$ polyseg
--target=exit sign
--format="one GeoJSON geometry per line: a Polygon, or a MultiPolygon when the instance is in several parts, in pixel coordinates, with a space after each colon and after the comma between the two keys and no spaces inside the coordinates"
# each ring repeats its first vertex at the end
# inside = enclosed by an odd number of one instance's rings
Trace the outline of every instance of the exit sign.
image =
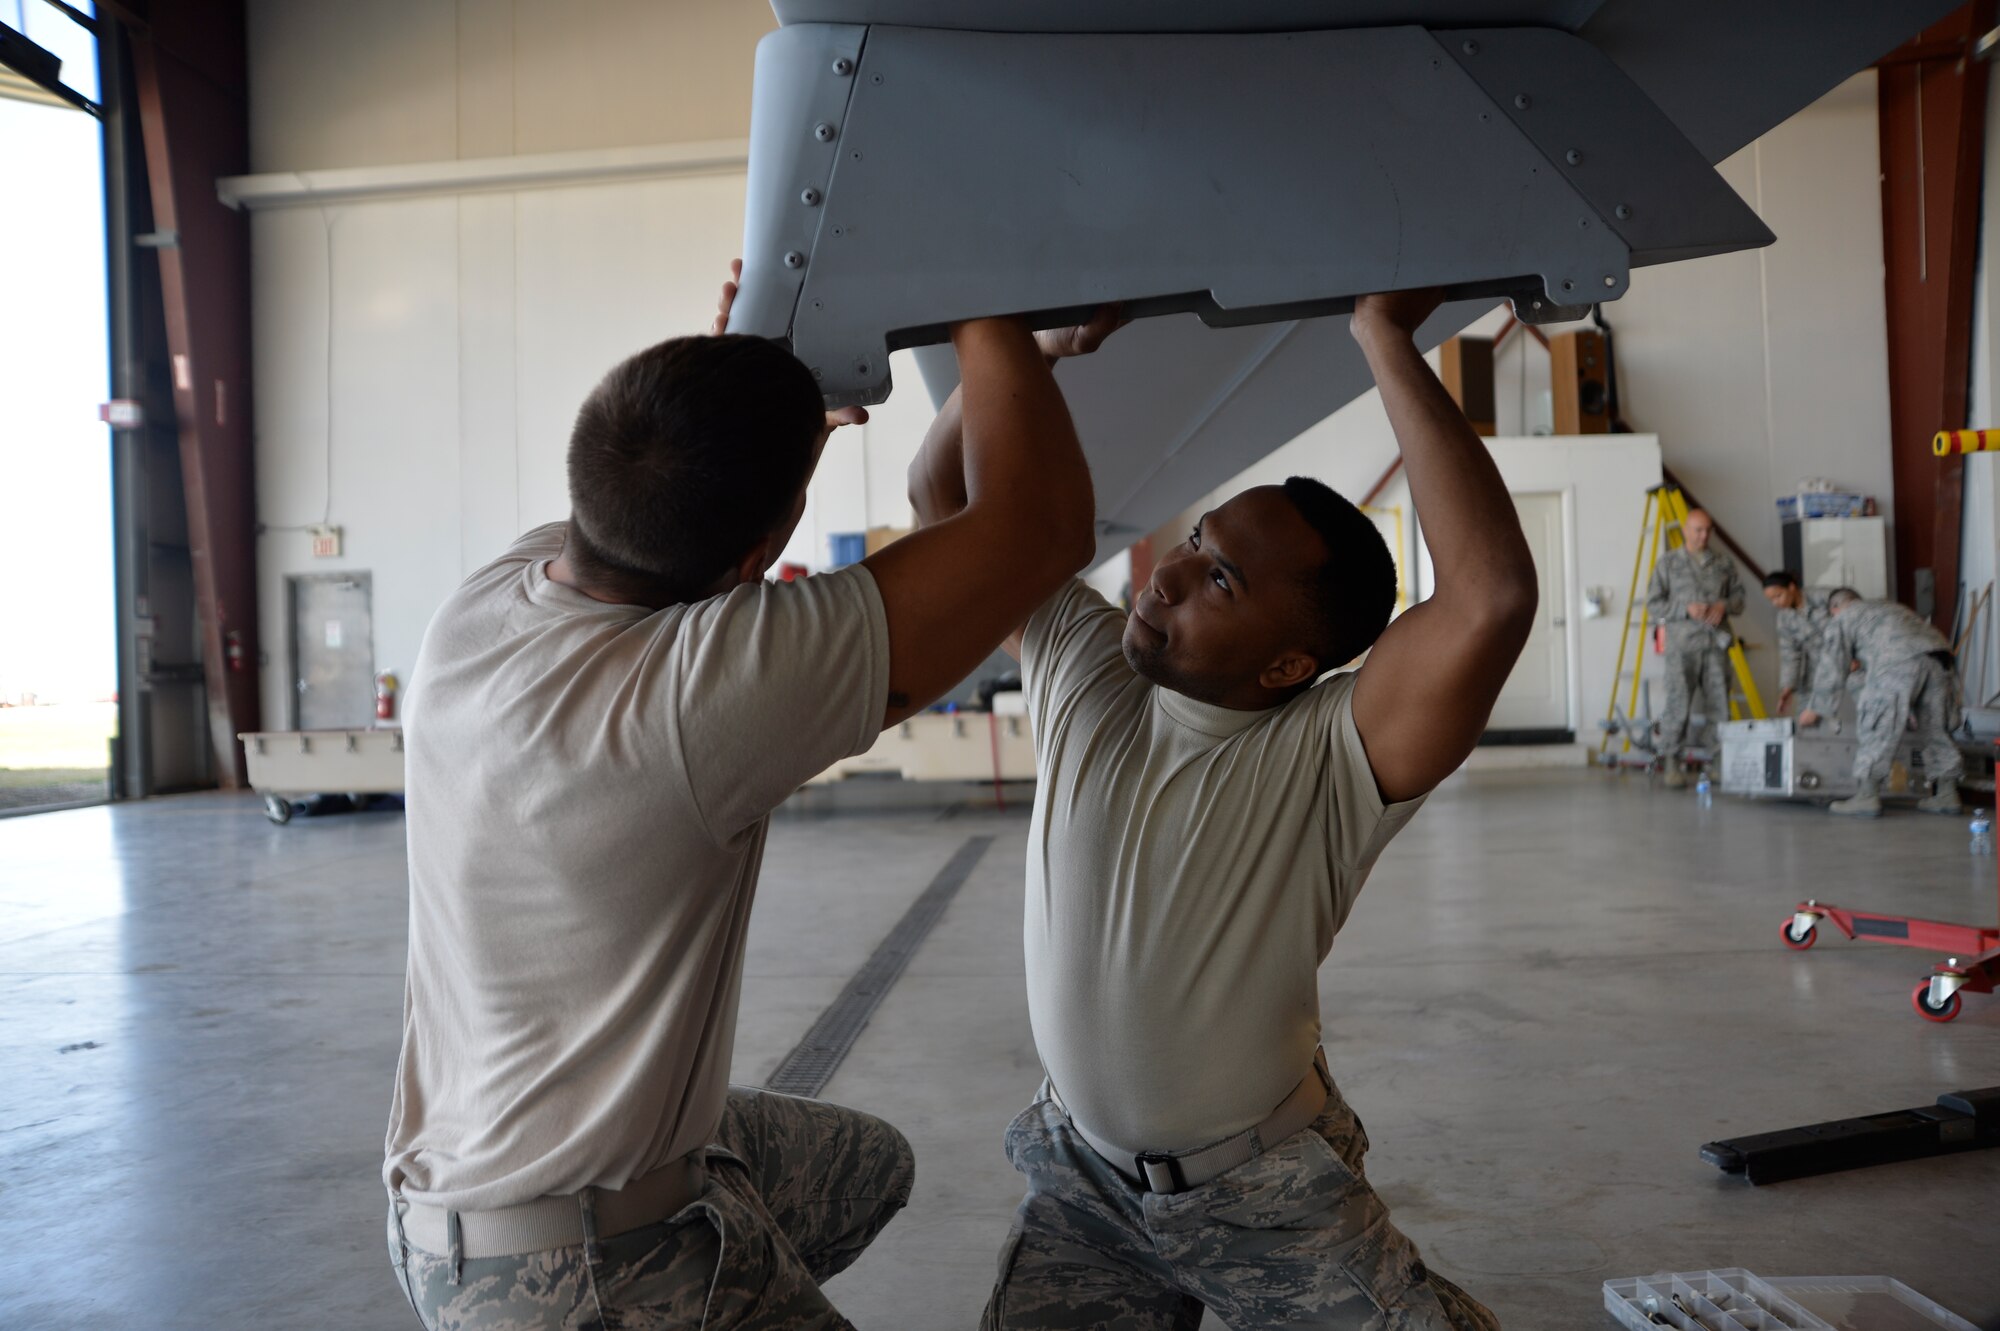
{"type": "Polygon", "coordinates": [[[330,558],[339,557],[342,552],[342,529],[337,526],[314,526],[310,531],[312,542],[312,555],[317,558],[330,558]]]}
{"type": "Polygon", "coordinates": [[[143,406],[138,400],[113,400],[100,405],[100,419],[115,429],[139,429],[145,424],[143,406]]]}

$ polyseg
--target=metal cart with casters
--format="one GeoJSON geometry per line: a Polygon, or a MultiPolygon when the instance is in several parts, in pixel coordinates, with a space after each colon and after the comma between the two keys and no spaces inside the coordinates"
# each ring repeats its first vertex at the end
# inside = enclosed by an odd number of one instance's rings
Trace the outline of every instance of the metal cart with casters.
{"type": "Polygon", "coordinates": [[[244,742],[251,785],[264,799],[267,816],[276,824],[287,824],[303,803],[321,794],[346,794],[359,808],[370,794],[399,794],[404,791],[403,736],[399,727],[244,733],[238,737],[244,742]]]}

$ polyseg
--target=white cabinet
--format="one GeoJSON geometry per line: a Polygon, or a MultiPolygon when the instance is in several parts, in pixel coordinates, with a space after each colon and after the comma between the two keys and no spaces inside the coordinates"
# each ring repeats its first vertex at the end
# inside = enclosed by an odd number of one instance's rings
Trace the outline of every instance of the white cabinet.
{"type": "Polygon", "coordinates": [[[1879,516],[1804,519],[1783,524],[1783,547],[1786,567],[1798,571],[1806,587],[1851,587],[1867,599],[1887,599],[1890,595],[1885,517],[1879,516]]]}

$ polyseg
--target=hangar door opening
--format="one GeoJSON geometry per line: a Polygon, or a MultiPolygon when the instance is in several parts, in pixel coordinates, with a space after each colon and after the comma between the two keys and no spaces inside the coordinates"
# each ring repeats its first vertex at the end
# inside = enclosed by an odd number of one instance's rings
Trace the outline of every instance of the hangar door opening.
{"type": "Polygon", "coordinates": [[[108,395],[106,238],[100,131],[88,108],[98,93],[95,42],[89,30],[55,7],[25,4],[0,6],[0,24],[60,64],[60,83],[50,89],[0,66],[0,260],[6,264],[6,295],[0,298],[0,563],[9,573],[0,582],[0,814],[107,799],[112,747],[118,728],[112,479],[109,434],[97,417],[108,395]]]}
{"type": "Polygon", "coordinates": [[[1534,560],[1539,590],[1537,612],[1528,642],[1495,705],[1488,729],[1488,739],[1522,742],[1569,742],[1574,738],[1570,710],[1568,598],[1566,577],[1568,557],[1563,495],[1556,492],[1517,493],[1513,497],[1534,560]]]}

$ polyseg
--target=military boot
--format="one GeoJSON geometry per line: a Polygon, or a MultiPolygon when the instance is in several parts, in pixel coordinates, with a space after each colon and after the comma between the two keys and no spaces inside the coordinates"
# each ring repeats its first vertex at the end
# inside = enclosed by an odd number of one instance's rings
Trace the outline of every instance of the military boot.
{"type": "Polygon", "coordinates": [[[1933,788],[1933,793],[1919,802],[1917,807],[1920,811],[1951,815],[1963,812],[1955,782],[1938,782],[1933,788]]]}
{"type": "Polygon", "coordinates": [[[1677,790],[1686,788],[1688,784],[1687,778],[1682,764],[1677,760],[1672,760],[1667,764],[1663,778],[1663,784],[1666,788],[1677,790]]]}
{"type": "Polygon", "coordinates": [[[1834,802],[1828,806],[1831,814],[1844,816],[1879,817],[1883,810],[1876,783],[1867,782],[1861,784],[1856,794],[1851,798],[1834,802]]]}

